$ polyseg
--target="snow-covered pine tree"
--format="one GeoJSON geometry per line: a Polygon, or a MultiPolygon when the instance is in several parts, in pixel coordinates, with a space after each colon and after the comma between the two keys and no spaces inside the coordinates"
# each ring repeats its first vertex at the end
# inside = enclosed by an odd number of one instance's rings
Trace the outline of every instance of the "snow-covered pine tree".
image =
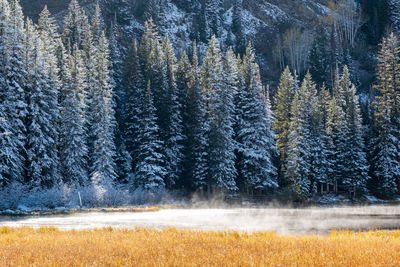
{"type": "MultiPolygon", "coordinates": [[[[26,70],[24,64],[24,59],[25,53],[23,44],[25,39],[24,26],[24,19],[21,7],[18,0],[11,0],[9,3],[9,16],[7,22],[7,26],[3,29],[7,31],[2,38],[5,44],[5,54],[3,60],[4,73],[5,82],[3,104],[4,112],[6,119],[10,126],[9,139],[8,144],[13,144],[9,153],[8,159],[10,180],[15,181],[24,181],[24,163],[26,155],[25,151],[26,139],[26,128],[25,124],[27,113],[27,107],[25,89],[26,70]]],[[[5,4],[5,10],[7,8],[5,4]]]]}
{"type": "Polygon", "coordinates": [[[400,84],[400,77],[398,74],[400,70],[400,46],[397,38],[393,33],[386,38],[383,39],[382,46],[378,56],[378,66],[377,71],[378,83],[375,88],[382,94],[376,98],[376,102],[374,105],[376,109],[375,120],[375,126],[377,130],[377,139],[374,145],[375,149],[372,164],[373,179],[372,182],[375,188],[371,188],[374,193],[381,197],[392,197],[396,192],[396,183],[400,178],[400,164],[398,156],[400,152],[399,138],[400,134],[399,121],[399,109],[398,104],[400,100],[400,94],[399,90],[400,84]]]}
{"type": "Polygon", "coordinates": [[[289,133],[290,123],[292,116],[291,109],[293,102],[294,96],[298,88],[298,83],[296,78],[292,74],[288,66],[284,71],[281,76],[280,83],[274,99],[274,111],[275,121],[273,127],[276,134],[277,143],[277,147],[280,153],[281,159],[281,176],[279,180],[280,186],[286,186],[291,182],[285,180],[283,175],[286,169],[285,164],[286,164],[288,145],[288,139],[289,133]]]}
{"type": "Polygon", "coordinates": [[[212,36],[206,55],[203,61],[203,65],[201,73],[201,81],[203,88],[203,92],[206,109],[206,117],[209,126],[208,137],[208,169],[209,173],[208,186],[215,186],[224,192],[237,190],[235,180],[237,173],[235,166],[235,143],[233,139],[234,110],[233,101],[233,92],[231,87],[224,81],[224,73],[221,52],[215,36],[212,36]]]}
{"type": "Polygon", "coordinates": [[[92,179],[96,177],[96,182],[106,186],[112,184],[116,178],[114,157],[116,156],[114,140],[114,133],[116,124],[113,100],[113,91],[110,85],[109,60],[108,42],[105,36],[104,32],[102,32],[99,39],[94,60],[95,80],[95,86],[93,89],[94,92],[91,104],[92,106],[91,110],[93,111],[91,121],[92,136],[94,137],[93,144],[91,172],[92,179]]]}
{"type": "MultiPolygon", "coordinates": [[[[47,60],[55,55],[47,54],[52,50],[46,50],[45,45],[39,37],[36,29],[31,20],[27,19],[24,44],[26,53],[25,60],[25,67],[27,70],[26,85],[26,89],[28,101],[27,132],[27,140],[28,178],[32,185],[50,187],[57,184],[61,181],[57,144],[58,138],[59,108],[58,110],[58,83],[51,74],[47,60]]],[[[57,64],[54,60],[51,64],[57,64]]],[[[53,74],[56,74],[56,70],[53,74]]]]}
{"type": "Polygon", "coordinates": [[[348,192],[352,192],[355,196],[358,191],[362,193],[366,191],[367,180],[369,179],[368,174],[368,167],[366,159],[365,146],[363,136],[364,129],[362,123],[359,100],[356,94],[356,89],[350,78],[350,74],[347,66],[344,66],[343,73],[339,85],[341,88],[340,92],[343,92],[346,103],[342,108],[345,112],[347,129],[346,136],[346,170],[343,182],[345,188],[348,192]]]}
{"type": "Polygon", "coordinates": [[[183,151],[183,143],[184,139],[183,132],[183,126],[180,103],[178,97],[178,93],[175,76],[176,68],[176,60],[172,46],[167,35],[165,37],[162,44],[162,48],[164,57],[164,61],[166,65],[166,76],[167,92],[165,101],[166,101],[167,110],[162,111],[167,113],[167,122],[166,129],[161,129],[164,134],[164,147],[165,153],[167,174],[165,178],[166,184],[168,188],[172,187],[180,177],[182,173],[183,151]]]}
{"type": "Polygon", "coordinates": [[[87,33],[89,27],[89,23],[88,18],[84,11],[80,6],[77,0],[71,0],[68,8],[68,12],[64,19],[64,22],[62,34],[62,40],[65,48],[70,54],[72,49],[76,44],[78,49],[82,49],[85,37],[86,31],[87,33]]]}
{"type": "Polygon", "coordinates": [[[149,80],[150,79],[149,74],[147,74],[148,68],[149,70],[148,64],[149,64],[148,60],[153,47],[153,42],[157,41],[158,43],[159,41],[159,37],[157,28],[155,24],[154,23],[152,18],[149,18],[144,24],[143,34],[141,38],[140,46],[138,50],[139,52],[140,62],[145,80],[149,80]]]}
{"type": "Polygon", "coordinates": [[[150,81],[148,84],[144,99],[142,116],[140,124],[139,142],[140,144],[135,176],[135,186],[150,192],[155,192],[165,187],[164,178],[166,174],[165,165],[165,161],[163,153],[163,144],[158,136],[159,130],[157,125],[156,110],[153,104],[153,97],[150,85],[150,81]]]}
{"type": "Polygon", "coordinates": [[[91,20],[91,31],[93,39],[94,44],[97,46],[102,33],[105,29],[105,27],[102,15],[100,6],[98,1],[97,1],[95,9],[95,12],[91,20]]]}
{"type": "Polygon", "coordinates": [[[321,146],[323,149],[321,155],[322,159],[318,161],[322,164],[317,168],[319,175],[314,175],[317,176],[317,180],[320,184],[320,189],[319,189],[321,193],[325,192],[329,192],[330,188],[329,186],[334,184],[332,177],[330,175],[332,172],[332,168],[333,168],[331,160],[333,155],[333,151],[331,149],[332,145],[332,141],[328,132],[328,117],[330,104],[332,100],[331,94],[324,84],[323,85],[318,96],[318,106],[317,110],[316,123],[319,127],[324,126],[318,129],[320,133],[321,146]]]}
{"type": "Polygon", "coordinates": [[[66,70],[66,89],[67,94],[62,103],[61,102],[63,112],[62,115],[61,138],[61,151],[62,173],[64,182],[73,185],[83,185],[87,183],[88,179],[88,162],[87,135],[85,127],[85,117],[86,79],[86,70],[82,58],[82,53],[78,48],[76,44],[73,49],[73,53],[68,59],[68,67],[66,70]]]}
{"type": "Polygon", "coordinates": [[[0,0],[0,148],[0,185],[3,186],[20,179],[20,177],[16,177],[14,171],[18,169],[21,174],[21,162],[22,160],[18,151],[18,139],[12,135],[12,124],[10,123],[9,108],[7,107],[9,94],[6,82],[6,67],[8,48],[8,41],[10,8],[7,0],[0,0]]]}
{"type": "Polygon", "coordinates": [[[191,71],[190,84],[188,90],[187,113],[187,120],[185,120],[187,127],[187,149],[189,153],[186,158],[188,168],[187,173],[188,178],[194,189],[202,191],[206,189],[207,167],[207,153],[206,155],[207,143],[206,134],[208,129],[205,118],[205,113],[206,114],[200,81],[198,65],[197,49],[196,42],[193,45],[192,71],[191,71]]]}
{"type": "Polygon", "coordinates": [[[192,185],[192,180],[188,178],[187,171],[192,163],[188,159],[190,154],[189,147],[189,140],[187,136],[189,131],[190,131],[188,123],[189,118],[188,109],[189,95],[188,97],[191,78],[191,71],[192,67],[189,60],[185,50],[182,54],[178,64],[175,77],[176,77],[177,98],[180,108],[180,112],[182,119],[182,135],[184,139],[182,141],[183,146],[182,149],[183,156],[182,163],[182,171],[179,183],[180,186],[184,186],[185,188],[190,189],[192,185]]]}
{"type": "Polygon", "coordinates": [[[139,142],[138,137],[140,130],[140,124],[143,102],[143,98],[145,94],[145,84],[141,68],[137,40],[135,39],[131,46],[123,73],[123,81],[125,89],[126,98],[126,102],[124,118],[125,124],[124,134],[126,138],[126,144],[128,153],[130,154],[133,160],[132,165],[134,170],[136,167],[137,157],[140,143],[139,142]]]}
{"type": "Polygon", "coordinates": [[[118,35],[119,29],[117,23],[117,18],[115,17],[110,26],[110,45],[111,77],[110,84],[114,91],[115,115],[117,123],[117,127],[115,127],[115,135],[116,157],[115,159],[117,178],[120,184],[126,184],[130,182],[130,176],[132,173],[132,157],[127,148],[126,145],[127,136],[125,136],[126,130],[125,113],[128,100],[126,91],[124,86],[122,66],[123,66],[123,61],[118,40],[118,35]]]}
{"type": "Polygon", "coordinates": [[[292,117],[290,123],[288,145],[286,178],[294,184],[295,188],[300,195],[304,197],[308,197],[312,191],[311,165],[314,163],[311,162],[312,142],[312,126],[313,112],[317,103],[317,92],[316,87],[309,72],[307,72],[300,89],[295,96],[292,107],[292,117]]]}
{"type": "Polygon", "coordinates": [[[310,155],[312,163],[310,167],[311,187],[312,192],[315,193],[319,190],[321,192],[325,191],[323,185],[328,183],[328,177],[329,163],[328,158],[329,154],[328,145],[329,142],[328,137],[326,130],[327,116],[328,105],[330,100],[330,95],[328,90],[323,85],[318,96],[317,102],[314,108],[312,116],[311,139],[310,141],[311,145],[311,151],[310,155]]]}
{"type": "MultiPolygon", "coordinates": [[[[246,54],[243,59],[242,73],[244,76],[244,87],[240,89],[245,91],[239,107],[242,111],[237,135],[238,150],[240,155],[238,165],[241,178],[244,181],[247,192],[252,192],[254,189],[259,190],[273,189],[278,187],[276,172],[276,167],[273,165],[271,152],[276,151],[275,146],[275,139],[271,129],[272,123],[272,113],[266,102],[260,79],[258,66],[255,62],[255,56],[250,45],[246,50],[246,54]]],[[[237,90],[237,79],[236,60],[232,51],[227,51],[225,66],[225,75],[227,84],[234,82],[231,86],[231,91],[237,90]]]]}

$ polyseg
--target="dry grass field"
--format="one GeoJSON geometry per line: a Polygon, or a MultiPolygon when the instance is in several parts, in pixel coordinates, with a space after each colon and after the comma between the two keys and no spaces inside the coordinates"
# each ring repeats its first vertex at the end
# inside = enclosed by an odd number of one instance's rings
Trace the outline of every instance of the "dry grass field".
{"type": "Polygon", "coordinates": [[[354,233],[350,232],[334,232],[326,236],[280,236],[273,233],[264,233],[242,234],[235,232],[217,232],[185,231],[173,229],[157,230],[140,229],[128,230],[119,230],[110,228],[78,231],[63,231],[53,228],[5,228],[0,228],[0,266],[353,266],[400,266],[400,231],[382,231],[354,233]]]}

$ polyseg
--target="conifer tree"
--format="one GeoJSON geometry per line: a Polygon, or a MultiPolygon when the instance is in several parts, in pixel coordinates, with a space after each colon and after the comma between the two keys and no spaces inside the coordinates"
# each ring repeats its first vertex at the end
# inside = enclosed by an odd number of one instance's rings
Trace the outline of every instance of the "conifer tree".
{"type": "Polygon", "coordinates": [[[10,97],[6,81],[6,68],[8,52],[8,35],[10,31],[8,28],[10,26],[9,22],[10,18],[10,7],[7,0],[1,0],[0,3],[0,147],[1,145],[0,154],[0,185],[6,185],[12,182],[19,181],[21,177],[17,176],[22,173],[21,164],[22,159],[19,150],[18,144],[19,145],[18,139],[14,136],[11,121],[11,117],[9,113],[10,107],[7,106],[13,103],[8,99],[10,97]]]}
{"type": "Polygon", "coordinates": [[[87,136],[85,126],[85,115],[86,81],[86,71],[83,63],[81,51],[78,49],[77,45],[74,46],[72,56],[69,57],[69,63],[66,75],[67,86],[66,90],[67,94],[65,98],[61,104],[63,109],[62,118],[63,123],[61,129],[61,153],[62,171],[64,182],[73,185],[77,184],[82,185],[86,184],[88,180],[88,159],[87,136]]]}
{"type": "Polygon", "coordinates": [[[139,142],[140,144],[138,156],[138,161],[136,167],[135,185],[139,188],[149,191],[155,191],[164,188],[165,185],[164,180],[164,176],[166,175],[164,154],[162,153],[163,143],[158,137],[159,130],[156,121],[157,121],[155,112],[155,108],[153,104],[153,98],[149,81],[144,99],[142,117],[140,124],[139,142]]]}
{"type": "Polygon", "coordinates": [[[89,23],[88,18],[84,11],[80,6],[77,0],[71,0],[68,8],[68,12],[65,18],[64,17],[64,22],[62,34],[62,38],[65,49],[71,54],[71,49],[75,47],[75,44],[78,49],[82,49],[83,47],[85,36],[89,29],[89,23]]]}
{"type": "Polygon", "coordinates": [[[398,156],[400,152],[399,139],[400,134],[399,113],[399,109],[398,104],[400,100],[400,94],[399,90],[400,82],[400,76],[398,75],[400,68],[400,47],[397,39],[393,33],[391,35],[383,39],[382,46],[378,56],[378,66],[377,70],[378,82],[376,88],[381,94],[374,105],[376,109],[375,120],[375,126],[377,130],[377,139],[374,145],[375,149],[372,164],[373,179],[372,183],[374,186],[373,190],[379,197],[392,197],[396,192],[396,183],[400,178],[400,172],[398,156]]]}
{"type": "Polygon", "coordinates": [[[94,14],[91,21],[91,32],[93,37],[93,41],[95,45],[97,45],[101,36],[101,35],[105,28],[103,19],[99,3],[97,1],[94,14]]]}
{"type": "Polygon", "coordinates": [[[205,114],[206,114],[203,97],[201,92],[201,88],[198,65],[197,48],[196,43],[193,44],[193,58],[190,82],[188,91],[187,112],[187,148],[188,154],[186,158],[188,168],[187,172],[187,176],[194,189],[201,190],[206,189],[207,167],[207,156],[206,152],[207,146],[207,141],[206,137],[207,127],[205,114]]]}
{"type": "Polygon", "coordinates": [[[235,156],[234,151],[235,149],[233,137],[233,126],[234,122],[233,117],[233,92],[231,87],[227,85],[224,79],[224,72],[220,49],[215,36],[212,36],[206,55],[203,61],[203,65],[201,73],[201,81],[203,88],[204,101],[207,108],[206,113],[206,117],[209,127],[208,134],[208,167],[209,175],[208,186],[214,185],[223,191],[233,191],[237,189],[235,179],[237,173],[235,167],[235,156]]]}
{"type": "MultiPolygon", "coordinates": [[[[274,103],[274,109],[275,121],[273,125],[273,128],[276,134],[277,143],[277,147],[280,153],[281,159],[281,172],[284,173],[286,168],[285,167],[287,156],[288,144],[288,140],[290,123],[292,116],[291,109],[294,97],[298,87],[297,81],[290,71],[289,67],[287,67],[282,74],[277,92],[275,96],[274,103]]],[[[283,176],[281,174],[280,185],[284,186],[288,185],[289,181],[285,181],[283,176]]]]}
{"type": "Polygon", "coordinates": [[[28,100],[27,133],[27,141],[28,177],[32,185],[49,187],[60,182],[60,172],[57,147],[59,114],[58,105],[58,94],[57,81],[51,80],[50,74],[46,60],[51,57],[38,36],[38,34],[32,22],[28,19],[26,25],[24,48],[26,53],[25,60],[25,67],[27,70],[26,85],[26,89],[28,100]]]}
{"type": "Polygon", "coordinates": [[[192,141],[188,139],[188,132],[190,131],[188,121],[190,116],[188,112],[189,93],[189,89],[191,81],[191,71],[192,67],[190,63],[189,59],[185,51],[181,54],[181,57],[177,66],[176,75],[177,100],[179,104],[180,108],[179,112],[182,118],[182,151],[183,155],[182,162],[182,171],[180,179],[180,185],[184,186],[185,188],[190,189],[192,185],[192,180],[188,178],[187,171],[192,162],[188,161],[187,159],[190,153],[189,148],[189,143],[192,141]]]}
{"type": "Polygon", "coordinates": [[[113,92],[109,82],[110,81],[109,64],[109,55],[108,44],[104,32],[100,36],[99,41],[94,60],[95,78],[95,85],[92,103],[92,125],[91,123],[92,134],[94,138],[93,143],[93,150],[91,172],[92,180],[95,175],[100,183],[106,185],[112,183],[116,178],[114,157],[115,159],[114,127],[116,126],[115,115],[113,104],[113,92]]]}
{"type": "Polygon", "coordinates": [[[126,102],[124,119],[125,121],[125,127],[124,134],[126,137],[126,143],[127,149],[133,160],[132,166],[135,170],[139,146],[138,136],[140,131],[140,123],[143,103],[143,99],[145,92],[145,84],[140,64],[139,54],[137,41],[135,39],[130,49],[124,70],[123,78],[127,101],[126,102]]]}
{"type": "Polygon", "coordinates": [[[288,144],[288,151],[286,176],[288,180],[292,181],[298,193],[304,197],[308,197],[313,190],[313,177],[311,177],[311,169],[313,162],[311,161],[312,145],[312,133],[313,127],[312,122],[313,116],[313,112],[317,103],[317,94],[316,87],[308,71],[303,81],[301,88],[296,94],[293,102],[292,111],[292,116],[290,124],[288,144]]]}
{"type": "Polygon", "coordinates": [[[347,191],[353,192],[355,197],[357,192],[366,192],[366,183],[368,179],[368,168],[366,160],[365,146],[363,139],[363,131],[364,131],[361,120],[359,101],[354,84],[351,82],[348,68],[345,66],[343,70],[343,74],[339,83],[341,88],[340,92],[343,92],[346,103],[342,108],[344,110],[346,118],[347,132],[345,137],[346,139],[346,172],[343,181],[343,183],[347,191]]]}
{"type": "MultiPolygon", "coordinates": [[[[260,79],[258,66],[255,62],[255,58],[251,46],[246,49],[246,54],[243,60],[244,87],[240,89],[245,91],[239,107],[237,107],[242,109],[238,132],[237,134],[238,150],[240,154],[238,164],[241,176],[248,190],[258,189],[262,190],[267,189],[272,189],[278,186],[276,178],[276,169],[272,162],[272,157],[271,152],[275,151],[275,139],[271,129],[272,115],[263,93],[260,79]]],[[[232,51],[228,51],[225,64],[226,72],[226,79],[231,81],[235,80],[234,74],[236,71],[236,61],[232,51]],[[229,72],[229,66],[235,66],[230,70],[229,72]]]]}
{"type": "Polygon", "coordinates": [[[166,183],[169,188],[177,182],[182,172],[183,150],[183,142],[184,138],[183,133],[183,127],[180,102],[179,102],[175,76],[176,68],[176,60],[172,45],[166,35],[162,44],[162,48],[164,57],[164,61],[166,65],[166,80],[167,88],[166,99],[167,109],[162,112],[167,112],[167,122],[166,129],[162,129],[165,135],[165,140],[163,140],[165,145],[166,166],[167,172],[166,178],[166,183]]]}
{"type": "Polygon", "coordinates": [[[7,143],[12,143],[14,147],[10,147],[10,157],[14,159],[8,163],[13,163],[9,167],[11,180],[16,181],[23,181],[24,177],[24,164],[26,155],[25,151],[26,139],[26,128],[25,124],[27,113],[27,107],[25,90],[26,76],[27,73],[24,64],[24,59],[25,53],[23,44],[25,39],[24,26],[24,20],[21,7],[18,0],[11,0],[9,3],[9,19],[6,27],[7,31],[4,38],[6,45],[4,60],[5,90],[3,101],[4,114],[6,115],[6,120],[10,125],[10,129],[9,136],[11,140],[7,143]]]}

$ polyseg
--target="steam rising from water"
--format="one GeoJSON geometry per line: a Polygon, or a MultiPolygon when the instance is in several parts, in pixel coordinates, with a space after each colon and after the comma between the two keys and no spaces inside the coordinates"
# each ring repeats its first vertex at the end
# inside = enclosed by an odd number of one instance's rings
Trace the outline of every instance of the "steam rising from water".
{"type": "Polygon", "coordinates": [[[289,208],[237,209],[167,209],[156,212],[134,213],[81,213],[64,216],[34,217],[20,218],[0,218],[0,225],[13,227],[26,226],[36,227],[43,226],[53,226],[63,229],[76,229],[97,228],[110,226],[118,228],[126,228],[143,227],[159,229],[169,227],[174,227],[182,229],[213,230],[263,231],[274,231],[280,234],[305,234],[312,233],[323,234],[336,229],[364,230],[373,229],[400,229],[400,206],[367,206],[361,207],[319,208],[293,209],[289,208]]]}

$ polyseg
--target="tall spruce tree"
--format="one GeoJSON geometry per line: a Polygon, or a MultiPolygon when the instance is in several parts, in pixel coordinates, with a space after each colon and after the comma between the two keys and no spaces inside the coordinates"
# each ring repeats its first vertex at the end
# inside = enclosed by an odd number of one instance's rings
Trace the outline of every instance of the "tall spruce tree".
{"type": "Polygon", "coordinates": [[[284,180],[285,176],[281,174],[285,172],[286,168],[285,166],[288,153],[288,143],[290,123],[292,116],[292,105],[295,94],[298,89],[298,83],[296,78],[292,74],[288,66],[284,71],[281,76],[280,83],[276,94],[274,100],[274,109],[275,121],[273,125],[273,128],[276,134],[277,143],[277,147],[280,153],[281,159],[281,171],[280,186],[286,186],[291,182],[284,180]]]}
{"type": "Polygon", "coordinates": [[[115,115],[113,103],[113,91],[110,85],[109,60],[108,42],[103,31],[100,36],[94,60],[95,78],[95,85],[92,103],[93,116],[92,120],[92,128],[94,138],[93,143],[93,150],[91,172],[92,179],[96,176],[98,180],[97,182],[102,184],[109,185],[114,182],[116,176],[114,159],[115,159],[114,127],[116,126],[115,115]]]}
{"type": "Polygon", "coordinates": [[[313,127],[312,123],[313,117],[313,112],[317,103],[317,92],[316,87],[309,72],[307,72],[300,89],[295,96],[292,107],[292,116],[289,130],[287,166],[286,173],[285,172],[287,179],[293,183],[298,193],[304,197],[309,197],[313,190],[313,177],[311,177],[311,170],[313,162],[311,160],[313,140],[312,133],[313,127]]]}
{"type": "Polygon", "coordinates": [[[71,0],[68,8],[68,12],[64,19],[64,22],[62,34],[62,38],[65,49],[71,54],[71,49],[75,47],[75,44],[78,49],[82,49],[83,47],[85,36],[89,29],[89,23],[88,18],[84,11],[80,6],[77,0],[71,0]]]}
{"type": "Polygon", "coordinates": [[[27,140],[28,178],[33,186],[45,186],[49,187],[61,181],[57,146],[58,136],[58,122],[59,118],[57,81],[51,80],[47,67],[45,60],[53,55],[48,55],[43,43],[39,37],[36,29],[32,22],[28,18],[26,25],[24,48],[26,53],[25,60],[25,68],[27,69],[26,84],[26,89],[28,101],[27,132],[27,140]]]}
{"type": "Polygon", "coordinates": [[[164,61],[166,65],[166,82],[167,86],[166,101],[165,99],[167,109],[162,112],[167,112],[167,122],[166,129],[163,129],[165,135],[164,139],[165,149],[167,175],[165,176],[167,187],[171,188],[179,178],[182,173],[183,151],[183,143],[184,139],[183,132],[183,127],[180,102],[179,101],[175,75],[176,69],[176,60],[172,45],[169,40],[168,36],[165,36],[162,44],[162,48],[164,57],[164,61]]]}
{"type": "Polygon", "coordinates": [[[61,138],[61,151],[62,173],[64,182],[73,185],[85,185],[88,180],[88,160],[87,137],[85,126],[85,117],[86,79],[86,70],[82,58],[82,53],[75,44],[72,56],[69,57],[67,72],[65,74],[67,75],[66,79],[67,83],[65,88],[67,95],[61,104],[63,112],[62,115],[61,138]]]}
{"type": "Polygon", "coordinates": [[[10,93],[12,93],[8,90],[6,73],[7,69],[7,59],[9,51],[8,48],[8,36],[10,32],[10,22],[9,24],[10,16],[10,7],[7,0],[1,0],[0,3],[0,147],[1,145],[0,154],[0,184],[5,185],[16,181],[20,181],[21,177],[18,176],[22,173],[22,158],[19,149],[21,144],[13,131],[12,118],[9,110],[14,106],[10,93]]]}
{"type": "Polygon", "coordinates": [[[124,119],[125,123],[124,135],[126,136],[126,143],[127,149],[133,160],[132,165],[133,169],[135,169],[136,165],[139,146],[138,136],[140,131],[140,123],[143,103],[143,99],[145,92],[145,84],[140,63],[138,45],[136,39],[133,42],[129,52],[123,74],[123,79],[127,101],[126,102],[124,119]]]}
{"type": "Polygon", "coordinates": [[[343,70],[343,74],[339,83],[341,90],[339,91],[344,93],[345,105],[341,107],[344,110],[346,118],[347,132],[345,132],[346,144],[346,163],[347,161],[343,182],[345,189],[349,192],[353,192],[354,196],[355,196],[357,192],[366,192],[366,184],[368,179],[368,168],[366,160],[365,146],[363,136],[364,129],[362,125],[360,107],[358,96],[356,94],[356,89],[350,78],[350,74],[346,65],[343,70]]]}
{"type": "MultiPolygon", "coordinates": [[[[255,57],[250,44],[243,59],[242,74],[244,77],[244,87],[240,89],[245,91],[239,107],[242,111],[239,121],[237,137],[238,146],[238,150],[240,154],[238,163],[240,175],[246,186],[248,192],[257,189],[261,190],[268,189],[272,189],[278,187],[276,176],[276,167],[273,165],[271,152],[275,151],[275,139],[271,129],[272,117],[267,113],[271,112],[265,99],[260,79],[258,66],[255,62],[255,57]]],[[[226,67],[226,78],[228,83],[234,81],[231,91],[234,91],[234,86],[237,86],[237,80],[236,61],[231,49],[226,56],[225,69],[226,67]]]]}
{"type": "Polygon", "coordinates": [[[209,127],[208,134],[208,167],[209,175],[207,183],[209,188],[215,186],[222,191],[232,191],[237,190],[235,180],[237,173],[235,167],[235,144],[233,138],[233,126],[234,122],[233,105],[233,92],[231,86],[224,81],[224,72],[221,52],[215,36],[212,36],[206,55],[203,61],[203,65],[201,73],[201,81],[203,88],[204,99],[206,107],[206,117],[209,127]]]}
{"type": "Polygon", "coordinates": [[[159,130],[157,125],[156,112],[153,102],[153,97],[149,81],[144,99],[142,117],[140,124],[139,142],[140,144],[138,156],[138,161],[136,166],[135,183],[136,187],[152,192],[165,188],[164,177],[166,174],[165,165],[165,161],[163,153],[163,142],[158,138],[159,130]]]}
{"type": "Polygon", "coordinates": [[[382,94],[376,98],[375,106],[376,110],[375,119],[375,126],[377,130],[377,137],[374,146],[375,148],[372,167],[373,177],[372,185],[373,185],[372,191],[380,197],[392,197],[396,192],[396,183],[400,178],[400,163],[398,157],[400,151],[399,138],[400,134],[399,113],[399,109],[398,104],[400,100],[400,78],[399,74],[400,68],[400,47],[397,39],[393,33],[391,35],[383,39],[382,46],[378,56],[378,66],[377,71],[378,83],[375,88],[382,94]]]}
{"type": "Polygon", "coordinates": [[[188,168],[187,175],[193,188],[202,191],[206,188],[206,179],[208,174],[207,169],[207,140],[206,134],[208,129],[205,116],[206,114],[200,81],[198,65],[197,48],[196,43],[193,44],[193,58],[190,82],[188,90],[187,113],[187,148],[188,154],[186,158],[188,168]]]}
{"type": "Polygon", "coordinates": [[[9,3],[9,17],[6,29],[7,29],[4,39],[6,46],[4,61],[5,87],[4,86],[5,93],[3,103],[4,113],[6,116],[6,120],[10,125],[10,132],[8,133],[11,140],[7,143],[12,143],[10,158],[13,158],[9,167],[10,173],[10,179],[14,181],[24,181],[24,167],[26,156],[25,150],[26,140],[26,125],[27,107],[25,90],[26,79],[27,73],[24,64],[24,59],[25,53],[23,44],[25,39],[24,26],[24,20],[21,7],[18,0],[11,0],[9,3]]]}

